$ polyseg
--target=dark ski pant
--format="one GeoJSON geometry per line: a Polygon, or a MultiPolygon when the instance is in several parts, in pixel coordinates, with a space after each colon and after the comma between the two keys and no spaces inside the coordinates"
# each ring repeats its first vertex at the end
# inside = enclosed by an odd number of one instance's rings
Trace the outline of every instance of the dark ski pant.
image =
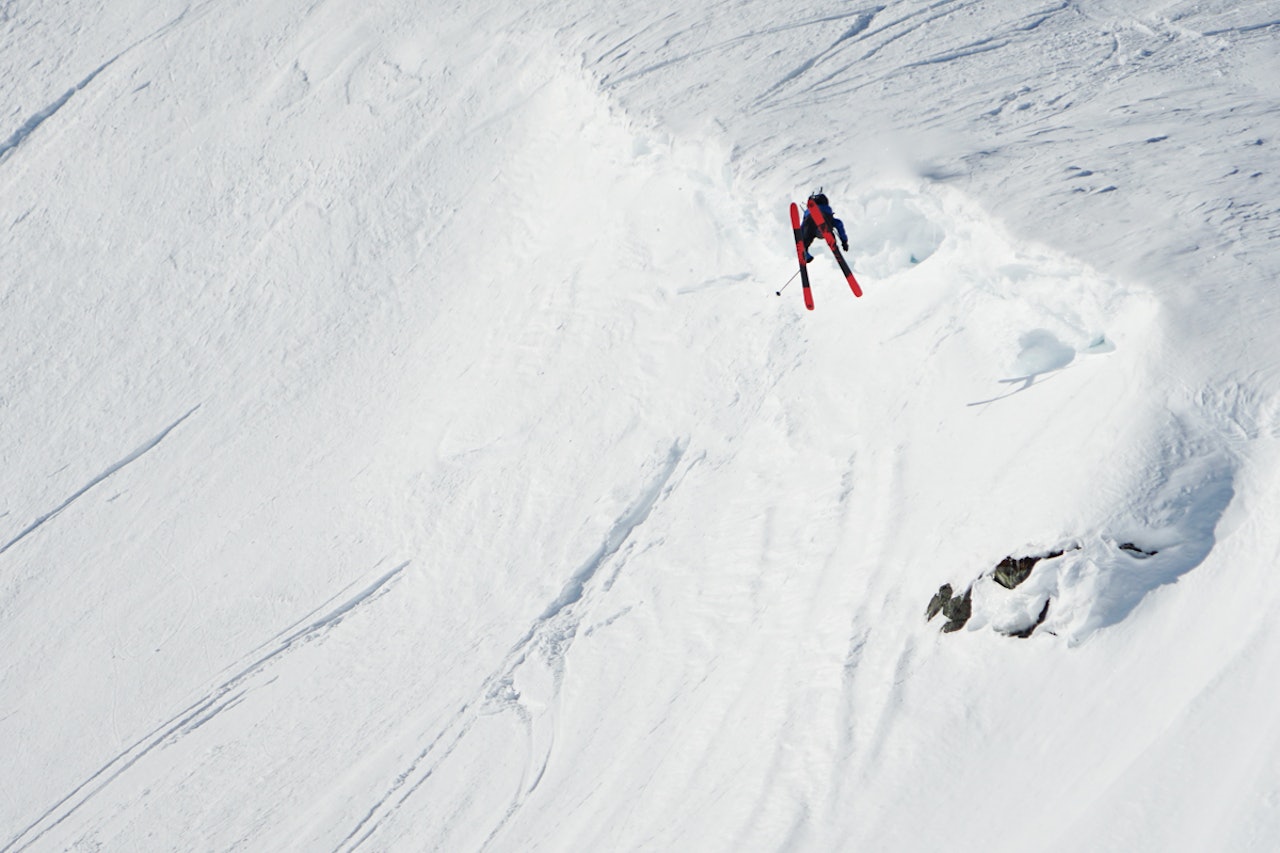
{"type": "Polygon", "coordinates": [[[819,229],[811,217],[806,216],[801,224],[800,235],[807,253],[810,246],[820,235],[819,229]]]}

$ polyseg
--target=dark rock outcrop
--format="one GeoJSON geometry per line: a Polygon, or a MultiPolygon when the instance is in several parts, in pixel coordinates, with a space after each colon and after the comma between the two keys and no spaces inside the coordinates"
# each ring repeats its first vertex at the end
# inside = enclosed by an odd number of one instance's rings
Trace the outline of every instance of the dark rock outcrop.
{"type": "MultiPolygon", "coordinates": [[[[1025,582],[1039,562],[1058,558],[1069,552],[1081,550],[1083,546],[1077,542],[1062,549],[1051,550],[1045,553],[1022,556],[1006,556],[987,575],[1004,589],[1013,590],[1025,582]]],[[[956,595],[950,584],[944,584],[931,599],[926,610],[927,621],[941,613],[947,620],[942,627],[943,632],[954,632],[964,627],[971,617],[972,609],[972,585],[961,595],[956,595]]],[[[1002,632],[1011,637],[1028,638],[1046,621],[1052,598],[1047,596],[1044,600],[1038,616],[1032,624],[1014,631],[1002,632]]],[[[1155,556],[1159,550],[1145,548],[1130,540],[1114,546],[1134,559],[1142,560],[1155,556]]],[[[984,588],[984,596],[1001,595],[984,588]]]]}
{"type": "Polygon", "coordinates": [[[1011,556],[1005,558],[997,566],[993,572],[992,578],[1002,586],[1008,589],[1014,589],[1029,577],[1034,567],[1039,561],[1059,557],[1066,553],[1062,550],[1057,550],[1040,555],[1034,555],[1016,558],[1011,556]]]}
{"type": "Polygon", "coordinates": [[[926,621],[931,621],[941,610],[944,604],[951,599],[953,592],[950,584],[944,584],[940,588],[934,595],[930,601],[926,610],[926,621]]]}
{"type": "Polygon", "coordinates": [[[1126,542],[1118,546],[1120,550],[1126,551],[1133,556],[1142,559],[1156,555],[1159,551],[1155,550],[1147,550],[1131,542],[1126,542]]]}
{"type": "Polygon", "coordinates": [[[972,609],[972,588],[967,589],[962,596],[955,596],[951,584],[944,584],[932,598],[926,610],[927,621],[932,619],[941,612],[948,621],[942,626],[942,632],[947,633],[957,631],[966,624],[971,615],[972,609]]]}

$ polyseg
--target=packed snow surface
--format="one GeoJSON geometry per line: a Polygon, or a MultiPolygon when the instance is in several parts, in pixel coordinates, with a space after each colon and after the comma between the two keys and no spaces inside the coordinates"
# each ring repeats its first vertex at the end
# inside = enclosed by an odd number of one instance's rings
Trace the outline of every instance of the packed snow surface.
{"type": "Polygon", "coordinates": [[[1280,8],[1271,0],[1000,0],[531,2],[14,0],[0,4],[0,249],[0,850],[984,850],[1272,850],[1280,848],[1280,726],[1269,687],[1280,664],[1280,295],[1280,8]],[[803,309],[786,207],[821,186],[844,223],[864,297],[855,299],[820,241],[810,268],[817,310],[803,309]],[[942,584],[969,596],[970,618],[949,634],[924,611],[942,584]],[[1005,557],[1042,559],[1010,590],[991,573],[1005,557]]]}

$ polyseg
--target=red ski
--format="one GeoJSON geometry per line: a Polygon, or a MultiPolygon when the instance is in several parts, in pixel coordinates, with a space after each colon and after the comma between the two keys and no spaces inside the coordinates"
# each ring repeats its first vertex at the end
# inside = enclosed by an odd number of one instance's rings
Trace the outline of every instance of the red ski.
{"type": "MultiPolygon", "coordinates": [[[[811,198],[808,202],[808,212],[828,245],[847,280],[855,297],[862,297],[862,291],[852,272],[837,245],[835,236],[816,202],[811,198]]],[[[797,217],[793,209],[793,223],[797,217]]],[[[803,263],[803,250],[801,250],[801,259],[803,263]]]]}
{"type": "Polygon", "coordinates": [[[805,307],[809,310],[814,310],[814,303],[810,287],[805,256],[805,249],[801,233],[801,219],[798,206],[793,202],[790,207],[790,213],[796,245],[805,307]]]}

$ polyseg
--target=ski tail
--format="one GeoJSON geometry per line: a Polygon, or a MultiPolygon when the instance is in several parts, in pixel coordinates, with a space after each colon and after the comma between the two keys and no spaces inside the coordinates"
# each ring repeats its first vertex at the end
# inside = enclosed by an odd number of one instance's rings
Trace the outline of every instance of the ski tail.
{"type": "Polygon", "coordinates": [[[790,207],[790,215],[795,239],[805,307],[809,310],[814,310],[814,303],[810,285],[805,257],[805,249],[801,232],[801,219],[798,206],[793,202],[790,207]]]}
{"type": "MultiPolygon", "coordinates": [[[[837,245],[835,236],[816,202],[811,198],[808,202],[808,210],[810,214],[833,254],[855,297],[862,297],[862,291],[860,286],[837,245]]],[[[795,217],[793,213],[793,221],[795,217]]]]}

